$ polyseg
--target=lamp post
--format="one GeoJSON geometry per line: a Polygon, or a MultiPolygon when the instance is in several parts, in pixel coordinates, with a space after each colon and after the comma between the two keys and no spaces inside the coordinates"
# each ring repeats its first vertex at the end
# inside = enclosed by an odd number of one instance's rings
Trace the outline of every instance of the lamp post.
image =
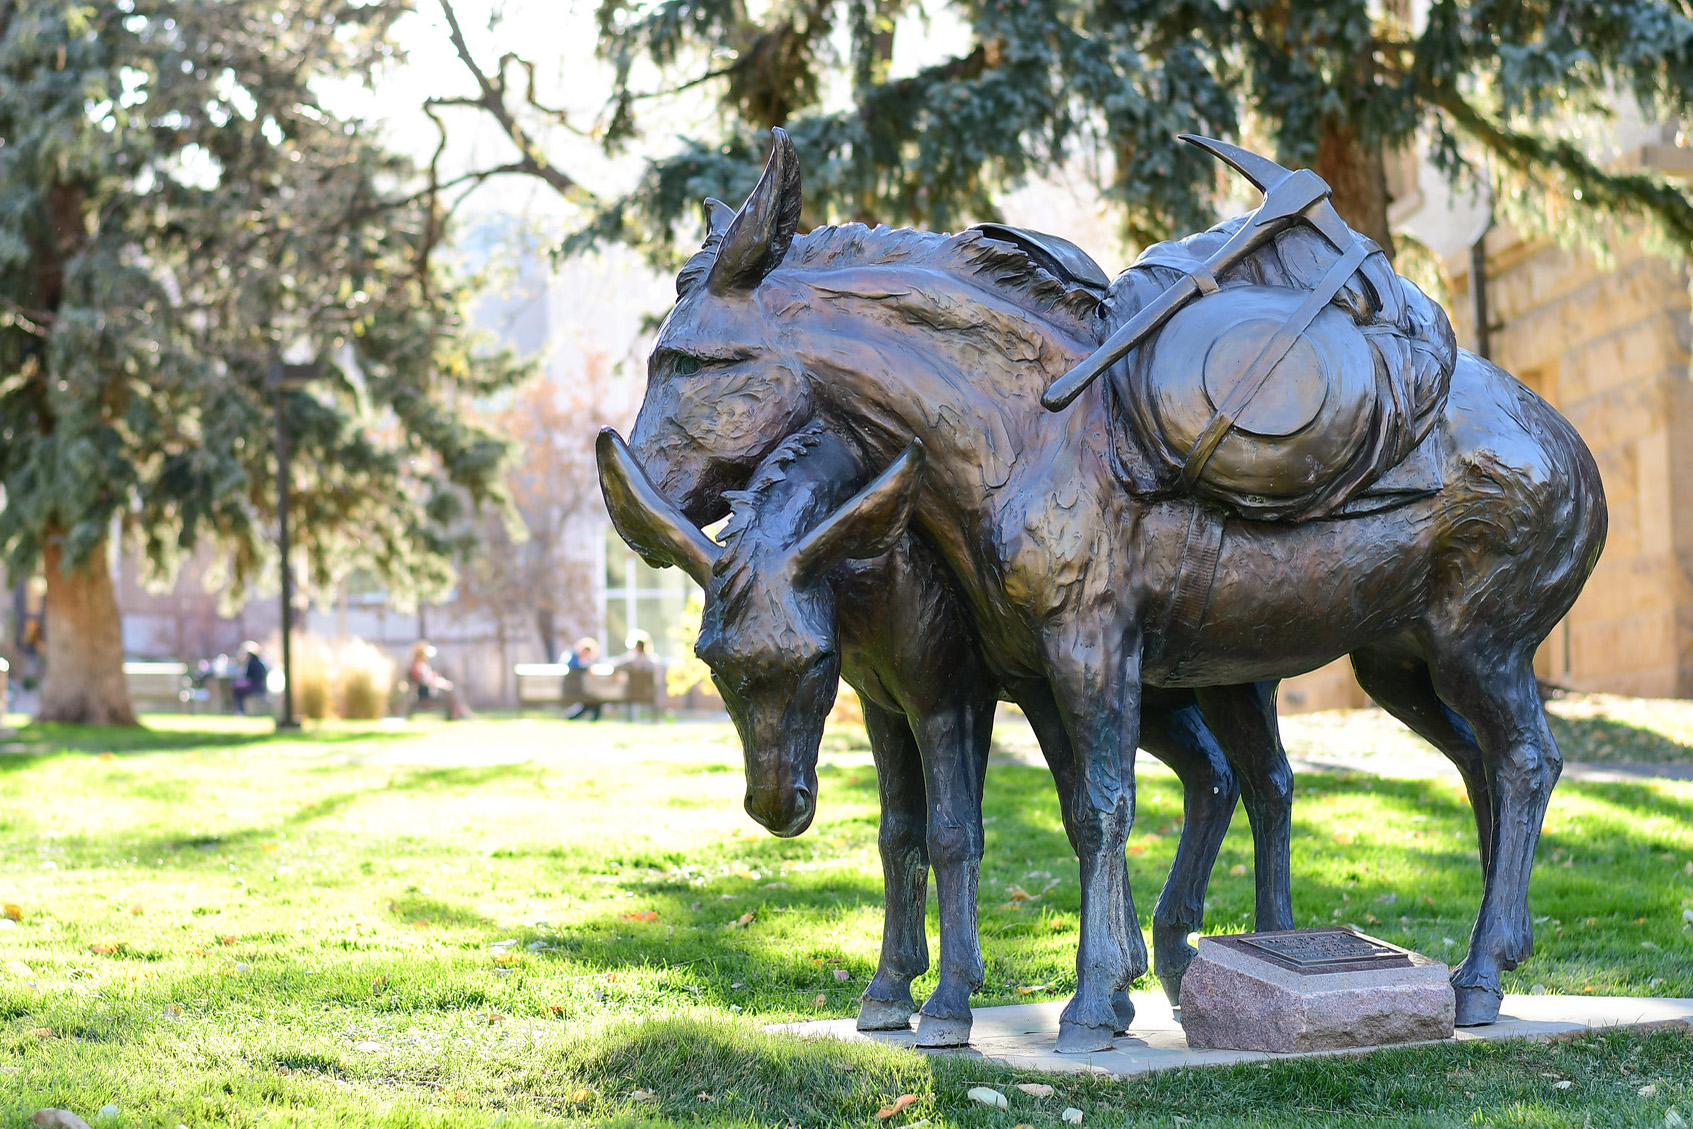
{"type": "Polygon", "coordinates": [[[293,580],[291,564],[290,521],[290,497],[291,493],[290,450],[284,401],[284,392],[302,390],[319,376],[319,363],[289,364],[274,360],[266,384],[272,391],[276,422],[277,484],[281,593],[281,638],[283,686],[281,709],[276,721],[277,731],[298,729],[300,724],[294,713],[292,697],[292,663],[291,638],[293,623],[293,580]]]}

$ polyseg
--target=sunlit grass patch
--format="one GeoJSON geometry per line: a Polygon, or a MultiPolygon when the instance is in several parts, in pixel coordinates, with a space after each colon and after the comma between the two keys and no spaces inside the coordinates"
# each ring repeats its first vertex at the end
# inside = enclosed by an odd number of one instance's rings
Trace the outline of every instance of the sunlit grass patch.
{"type": "MultiPolygon", "coordinates": [[[[31,752],[0,757],[0,896],[22,919],[0,933],[0,1125],[42,1106],[120,1107],[124,1124],[488,1125],[500,1113],[516,1124],[700,1120],[715,1124],[866,1124],[901,1091],[919,1095],[894,1124],[1053,1124],[1064,1102],[1133,1124],[1256,1123],[1273,1107],[1277,1123],[1347,1124],[1392,1110],[1416,1124],[1635,1124],[1685,1098],[1693,1050],[1683,1036],[1613,1036],[1552,1048],[1411,1050],[1356,1063],[1299,1063],[1132,1082],[1058,1078],[1059,1104],[1022,1100],[1004,1115],[963,1098],[969,1081],[1005,1085],[1021,1076],[973,1061],[766,1037],[762,1022],[850,1015],[876,963],[881,919],[875,781],[859,735],[841,733],[821,771],[820,813],[812,830],[796,840],[772,839],[743,815],[739,749],[726,725],[576,725],[542,719],[462,724],[328,726],[278,739],[248,723],[186,719],[141,735],[93,730],[34,731],[31,752]],[[1578,1080],[1560,1092],[1540,1072],[1578,1080]]],[[[1693,996],[1693,947],[1682,916],[1693,902],[1693,784],[1563,784],[1555,793],[1532,892],[1538,950],[1509,980],[1509,989],[1693,996]]],[[[1299,777],[1294,848],[1296,913],[1301,924],[1344,921],[1442,958],[1461,954],[1481,891],[1470,808],[1455,784],[1317,773],[1299,777]]],[[[1048,774],[1014,763],[990,768],[981,909],[988,974],[981,1005],[1060,997],[1072,989],[1079,888],[1048,774]]],[[[1181,795],[1171,775],[1143,772],[1129,865],[1144,926],[1181,831],[1181,795]]],[[[1238,813],[1211,887],[1207,929],[1233,932],[1250,926],[1252,842],[1238,813]]]]}

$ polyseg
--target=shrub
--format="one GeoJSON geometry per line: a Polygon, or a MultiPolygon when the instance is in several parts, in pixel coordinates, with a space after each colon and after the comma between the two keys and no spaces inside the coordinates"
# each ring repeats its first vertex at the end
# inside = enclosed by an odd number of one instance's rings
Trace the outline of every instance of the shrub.
{"type": "Polygon", "coordinates": [[[380,650],[360,639],[353,639],[340,647],[336,656],[335,701],[338,716],[347,719],[374,719],[383,717],[387,712],[395,671],[394,663],[380,650]]]}
{"type": "MultiPolygon", "coordinates": [[[[292,644],[292,692],[295,716],[304,719],[323,719],[331,716],[333,699],[332,690],[335,663],[333,653],[327,643],[317,637],[295,633],[292,644]]],[[[278,648],[271,653],[280,653],[278,648]]]]}

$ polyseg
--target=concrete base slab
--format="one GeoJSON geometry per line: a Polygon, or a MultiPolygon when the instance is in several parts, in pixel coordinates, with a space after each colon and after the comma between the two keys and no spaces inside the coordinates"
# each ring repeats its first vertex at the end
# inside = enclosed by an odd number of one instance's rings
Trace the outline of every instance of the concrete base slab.
{"type": "MultiPolygon", "coordinates": [[[[1113,1049],[1088,1055],[1059,1055],[1054,1051],[1063,1001],[975,1009],[971,1046],[936,1053],[964,1054],[1016,1068],[1054,1072],[1092,1072],[1127,1077],[1168,1069],[1337,1054],[1360,1054],[1383,1048],[1372,1047],[1291,1054],[1191,1048],[1167,998],[1160,992],[1135,993],[1136,1018],[1130,1034],[1117,1037],[1113,1049]]],[[[1630,1028],[1677,1026],[1693,1029],[1693,999],[1542,995],[1530,996],[1506,995],[1499,1022],[1486,1027],[1460,1029],[1442,1043],[1523,1038],[1549,1041],[1609,1027],[1630,1028]]],[[[826,1038],[914,1046],[914,1031],[857,1032],[852,1018],[766,1026],[767,1031],[807,1038],[826,1038]]],[[[1426,1042],[1398,1046],[1433,1045],[1426,1042]]]]}

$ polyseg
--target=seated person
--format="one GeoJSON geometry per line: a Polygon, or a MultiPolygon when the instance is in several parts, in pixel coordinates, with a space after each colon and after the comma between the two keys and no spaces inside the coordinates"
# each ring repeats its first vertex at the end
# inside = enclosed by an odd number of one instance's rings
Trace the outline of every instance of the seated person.
{"type": "Polygon", "coordinates": [[[242,644],[241,652],[244,657],[244,667],[240,675],[233,680],[230,685],[234,706],[238,714],[246,715],[246,702],[251,697],[257,696],[263,701],[267,695],[269,670],[261,655],[261,648],[257,642],[249,640],[242,644]]]}
{"type": "MultiPolygon", "coordinates": [[[[596,640],[591,637],[583,637],[577,641],[567,660],[566,693],[572,691],[571,683],[578,687],[583,683],[579,673],[589,670],[598,659],[598,648],[596,640]]],[[[585,717],[594,721],[600,720],[603,704],[598,702],[580,702],[566,717],[573,720],[585,717]]]]}
{"type": "Polygon", "coordinates": [[[414,646],[412,661],[407,672],[407,679],[415,689],[415,697],[407,712],[408,717],[418,706],[432,704],[438,701],[443,704],[446,719],[450,721],[464,718],[468,711],[463,707],[454,684],[434,670],[429,661],[439,652],[425,640],[419,640],[414,646]]]}

